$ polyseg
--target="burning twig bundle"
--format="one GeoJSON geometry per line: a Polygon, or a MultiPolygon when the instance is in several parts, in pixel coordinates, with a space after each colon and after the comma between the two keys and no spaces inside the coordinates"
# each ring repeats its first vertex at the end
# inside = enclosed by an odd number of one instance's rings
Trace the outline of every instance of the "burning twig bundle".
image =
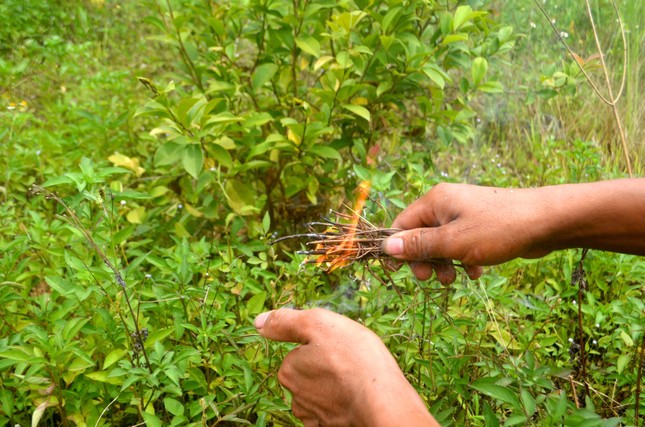
{"type": "Polygon", "coordinates": [[[285,236],[272,242],[272,244],[288,239],[301,238],[312,239],[305,244],[315,246],[311,249],[297,252],[308,256],[302,263],[321,265],[326,264],[327,273],[356,261],[363,261],[383,258],[382,243],[384,239],[401,230],[388,228],[378,228],[356,212],[351,215],[331,211],[337,217],[337,221],[327,218],[320,221],[306,224],[309,232],[307,233],[285,236]],[[349,223],[341,222],[348,219],[349,223]]]}

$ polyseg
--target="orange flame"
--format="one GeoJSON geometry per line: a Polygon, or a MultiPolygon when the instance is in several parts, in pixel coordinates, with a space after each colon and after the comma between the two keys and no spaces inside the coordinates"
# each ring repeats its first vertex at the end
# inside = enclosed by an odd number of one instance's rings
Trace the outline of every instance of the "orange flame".
{"type": "MultiPolygon", "coordinates": [[[[315,264],[320,266],[325,262],[328,267],[326,271],[329,273],[340,267],[343,267],[349,264],[347,257],[358,248],[354,238],[361,214],[370,191],[371,185],[370,181],[364,180],[359,185],[357,189],[358,195],[352,211],[352,218],[348,228],[350,230],[341,243],[330,249],[324,255],[319,255],[316,259],[315,264]]],[[[315,249],[320,249],[324,246],[320,244],[315,249]]]]}

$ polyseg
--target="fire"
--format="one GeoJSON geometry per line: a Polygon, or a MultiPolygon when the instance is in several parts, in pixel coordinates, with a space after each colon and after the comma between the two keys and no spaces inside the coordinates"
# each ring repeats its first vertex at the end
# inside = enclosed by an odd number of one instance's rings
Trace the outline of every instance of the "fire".
{"type": "MultiPolygon", "coordinates": [[[[358,194],[353,208],[351,212],[350,221],[347,227],[348,231],[339,244],[329,249],[323,254],[318,256],[314,262],[317,265],[327,264],[327,271],[328,273],[340,267],[344,267],[350,263],[349,257],[358,251],[358,245],[355,239],[356,232],[365,203],[368,198],[371,185],[370,181],[364,180],[359,185],[356,191],[358,194]]],[[[324,249],[323,243],[316,246],[316,252],[324,249]]]]}

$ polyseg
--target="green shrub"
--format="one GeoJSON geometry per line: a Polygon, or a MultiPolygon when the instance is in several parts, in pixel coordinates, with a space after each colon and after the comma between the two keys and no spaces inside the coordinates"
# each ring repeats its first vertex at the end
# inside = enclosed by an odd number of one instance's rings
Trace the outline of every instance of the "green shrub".
{"type": "Polygon", "coordinates": [[[140,109],[136,115],[152,114],[164,119],[151,133],[158,139],[154,165],[180,178],[182,196],[190,199],[192,206],[212,219],[232,213],[237,215],[261,217],[268,212],[272,226],[284,228],[325,211],[331,194],[344,194],[343,187],[354,188],[358,184],[353,174],[389,186],[389,182],[370,176],[389,167],[381,162],[414,141],[430,158],[438,143],[467,142],[473,137],[474,113],[469,102],[478,92],[497,93],[502,87],[488,72],[489,62],[511,49],[514,39],[510,27],[497,28],[484,11],[455,3],[381,1],[376,3],[319,1],[280,2],[274,1],[220,2],[216,5],[178,1],[161,4],[154,2],[158,15],[147,19],[164,33],[155,38],[177,52],[178,73],[175,82],[162,89],[147,79],[140,79],[153,92],[153,100],[140,109]]]}

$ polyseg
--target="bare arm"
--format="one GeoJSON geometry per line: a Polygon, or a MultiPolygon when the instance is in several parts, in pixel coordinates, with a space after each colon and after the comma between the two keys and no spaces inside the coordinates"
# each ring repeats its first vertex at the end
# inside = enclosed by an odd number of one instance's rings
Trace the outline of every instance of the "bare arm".
{"type": "Polygon", "coordinates": [[[481,266],[497,264],[519,257],[531,258],[543,256],[554,250],[581,247],[641,255],[645,255],[645,178],[615,180],[584,184],[570,184],[529,189],[508,189],[457,184],[440,184],[410,206],[395,219],[393,226],[406,230],[387,239],[384,245],[385,252],[401,260],[410,261],[415,275],[421,279],[429,278],[434,271],[444,284],[455,280],[454,266],[436,260],[458,260],[467,265],[467,272],[472,279],[481,275],[481,266]]]}

